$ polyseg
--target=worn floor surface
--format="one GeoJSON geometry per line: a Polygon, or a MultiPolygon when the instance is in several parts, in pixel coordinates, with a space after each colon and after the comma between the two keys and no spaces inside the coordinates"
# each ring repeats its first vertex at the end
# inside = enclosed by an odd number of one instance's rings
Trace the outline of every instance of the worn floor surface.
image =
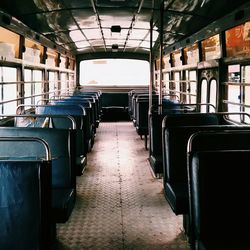
{"type": "Polygon", "coordinates": [[[104,249],[151,249],[149,250],[172,249],[179,250],[184,249],[188,249],[186,239],[182,231],[182,217],[174,215],[164,197],[163,193],[162,180],[153,178],[147,158],[149,153],[144,148],[144,143],[136,133],[134,128],[131,122],[115,122],[111,123],[101,123],[97,131],[95,144],[91,152],[88,156],[88,164],[84,173],[81,177],[77,177],[77,201],[73,212],[68,222],[64,224],[57,224],[57,250],[104,249]]]}

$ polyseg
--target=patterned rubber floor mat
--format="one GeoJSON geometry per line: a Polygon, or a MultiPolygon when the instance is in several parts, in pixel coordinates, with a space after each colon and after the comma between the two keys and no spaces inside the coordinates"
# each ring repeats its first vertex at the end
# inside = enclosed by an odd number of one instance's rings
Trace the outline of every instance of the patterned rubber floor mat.
{"type": "Polygon", "coordinates": [[[86,169],[82,176],[77,178],[77,201],[73,212],[68,222],[64,224],[57,224],[57,239],[56,250],[108,249],[151,249],[149,250],[172,249],[179,250],[184,249],[188,249],[186,238],[182,230],[182,217],[174,215],[164,197],[163,191],[162,180],[154,178],[151,173],[148,159],[148,152],[144,147],[144,141],[137,135],[131,122],[115,122],[111,123],[101,123],[98,129],[94,146],[91,153],[88,156],[88,164],[86,169]]]}

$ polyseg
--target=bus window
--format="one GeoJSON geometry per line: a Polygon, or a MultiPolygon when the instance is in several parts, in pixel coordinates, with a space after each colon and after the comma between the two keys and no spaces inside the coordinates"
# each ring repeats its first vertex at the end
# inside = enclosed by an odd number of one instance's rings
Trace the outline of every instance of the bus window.
{"type": "Polygon", "coordinates": [[[62,68],[66,68],[66,57],[60,56],[60,62],[59,67],[62,68]]]}
{"type": "Polygon", "coordinates": [[[19,50],[19,44],[20,36],[2,27],[0,27],[0,56],[4,58],[6,57],[9,58],[18,58],[19,50]]]}
{"type": "Polygon", "coordinates": [[[34,95],[37,95],[34,97],[34,101],[36,105],[39,101],[40,101],[42,97],[41,94],[43,93],[42,88],[42,71],[40,70],[34,70],[33,73],[34,89],[34,95]]]}
{"type": "MultiPolygon", "coordinates": [[[[209,103],[213,105],[214,107],[218,106],[216,105],[217,101],[217,81],[214,79],[212,79],[210,83],[209,96],[209,103]]],[[[213,112],[215,111],[213,107],[209,106],[208,109],[210,113],[212,111],[213,112]]]]}
{"type": "Polygon", "coordinates": [[[227,29],[225,33],[226,39],[226,53],[228,57],[245,56],[249,56],[250,54],[250,46],[249,35],[250,25],[250,21],[232,28],[228,30],[227,29]]]}
{"type": "Polygon", "coordinates": [[[25,69],[24,73],[26,74],[24,75],[25,81],[24,90],[25,92],[24,97],[26,97],[24,101],[25,105],[36,104],[43,97],[39,96],[33,96],[36,95],[41,95],[43,91],[42,90],[42,71],[40,70],[25,69]]]}
{"type": "Polygon", "coordinates": [[[46,65],[54,67],[56,66],[56,61],[58,54],[56,53],[57,52],[49,48],[47,48],[47,50],[46,55],[47,53],[46,65]]]}
{"type": "Polygon", "coordinates": [[[56,73],[51,71],[49,73],[49,90],[50,94],[49,92],[49,97],[52,97],[54,94],[55,89],[56,91],[56,73]]]}
{"type": "MultiPolygon", "coordinates": [[[[201,102],[202,104],[207,103],[207,101],[208,83],[206,79],[203,79],[201,83],[201,102]]],[[[204,105],[202,106],[201,107],[201,111],[202,113],[206,113],[207,109],[208,108],[204,105]]]]}
{"type": "Polygon", "coordinates": [[[127,85],[141,85],[139,86],[145,85],[149,86],[150,77],[149,64],[147,61],[128,59],[103,59],[101,60],[88,60],[80,62],[80,84],[83,85],[93,86],[100,85],[118,86],[127,85]]]}
{"type": "Polygon", "coordinates": [[[170,60],[171,62],[170,58],[170,54],[166,55],[164,55],[163,58],[163,63],[164,69],[166,69],[171,68],[170,60]]]}
{"type": "Polygon", "coordinates": [[[199,61],[199,55],[198,44],[196,43],[188,47],[184,48],[184,55],[186,63],[187,64],[197,64],[199,61]]]}
{"type": "Polygon", "coordinates": [[[188,75],[189,85],[189,89],[188,87],[190,94],[190,99],[189,97],[190,103],[196,103],[197,97],[197,75],[195,70],[191,70],[191,72],[190,70],[188,75]]]}
{"type": "MultiPolygon", "coordinates": [[[[7,67],[0,67],[0,75],[1,89],[0,94],[1,92],[0,101],[3,102],[9,101],[11,100],[15,100],[17,95],[16,86],[15,82],[17,81],[17,71],[15,68],[7,67]]],[[[12,102],[8,102],[1,105],[1,113],[6,114],[15,114],[16,112],[16,101],[12,102]]]]}
{"type": "Polygon", "coordinates": [[[68,85],[69,83],[69,88],[74,89],[75,85],[75,83],[74,78],[75,80],[74,74],[69,74],[69,81],[68,85]]]}
{"type": "Polygon", "coordinates": [[[183,73],[185,77],[184,76],[185,81],[183,81],[182,85],[182,89],[183,95],[182,93],[183,102],[188,104],[192,103],[196,103],[197,89],[197,84],[196,71],[194,70],[185,70],[183,73]]]}
{"type": "Polygon", "coordinates": [[[175,67],[180,66],[182,65],[182,61],[181,58],[182,58],[181,54],[181,50],[179,50],[172,53],[173,58],[172,56],[173,60],[173,66],[175,67]]]}
{"type": "MultiPolygon", "coordinates": [[[[249,114],[250,114],[250,107],[249,109],[250,103],[250,65],[246,66],[242,66],[241,68],[242,74],[242,82],[246,84],[244,87],[244,95],[245,99],[244,104],[246,105],[243,110],[249,114]]],[[[250,123],[250,119],[246,116],[245,115],[244,120],[245,122],[250,123]]]]}
{"type": "Polygon", "coordinates": [[[32,79],[31,70],[29,69],[25,69],[24,74],[25,83],[24,86],[24,97],[27,97],[24,100],[24,104],[27,105],[33,104],[32,103],[32,97],[31,99],[32,91],[32,85],[31,83],[32,79]],[[31,98],[28,98],[29,97],[31,98]]]}
{"type": "Polygon", "coordinates": [[[27,61],[38,64],[39,63],[40,63],[41,54],[43,53],[44,47],[39,44],[29,39],[25,39],[25,51],[23,53],[23,58],[26,62],[27,61]]]}
{"type": "Polygon", "coordinates": [[[220,41],[219,35],[216,35],[202,41],[202,60],[205,61],[209,60],[216,59],[220,58],[221,54],[220,41]]]}
{"type": "MultiPolygon", "coordinates": [[[[228,101],[228,112],[240,112],[241,110],[241,105],[240,107],[241,100],[241,96],[240,77],[240,65],[238,64],[234,65],[229,65],[228,68],[228,101]]],[[[236,121],[240,121],[240,116],[234,116],[236,115],[232,116],[229,116],[229,118],[236,121]]]]}
{"type": "Polygon", "coordinates": [[[67,93],[68,89],[68,87],[67,74],[65,73],[61,73],[61,89],[62,93],[67,93]]]}
{"type": "Polygon", "coordinates": [[[169,85],[170,81],[170,73],[165,73],[163,74],[164,88],[164,93],[168,95],[170,94],[170,83],[169,85]]]}
{"type": "Polygon", "coordinates": [[[176,95],[178,100],[182,100],[180,98],[180,72],[175,72],[174,75],[175,89],[175,95],[176,95]]]}

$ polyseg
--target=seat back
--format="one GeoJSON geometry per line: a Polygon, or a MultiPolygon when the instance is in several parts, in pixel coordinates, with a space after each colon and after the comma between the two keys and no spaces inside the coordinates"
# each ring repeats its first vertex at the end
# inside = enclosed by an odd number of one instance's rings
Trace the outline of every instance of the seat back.
{"type": "Polygon", "coordinates": [[[0,137],[0,215],[1,219],[0,228],[0,249],[6,250],[11,249],[18,249],[22,250],[29,249],[42,249],[40,250],[50,249],[52,244],[51,233],[51,226],[52,222],[51,213],[51,162],[48,147],[46,143],[37,138],[11,137],[6,138],[0,137]],[[27,151],[23,150],[24,147],[27,151]]]}
{"type": "MultiPolygon", "coordinates": [[[[69,130],[62,129],[46,128],[28,128],[6,127],[2,127],[0,130],[0,137],[14,136],[17,137],[37,137],[42,139],[46,141],[51,149],[52,161],[52,188],[75,188],[76,182],[76,177],[75,170],[73,161],[75,160],[74,149],[72,153],[70,150],[74,144],[73,140],[69,130]]],[[[36,147],[32,148],[23,149],[23,150],[29,152],[30,155],[33,156],[39,155],[39,151],[40,149],[36,147]]]]}
{"type": "Polygon", "coordinates": [[[191,114],[169,114],[164,117],[162,125],[163,147],[163,178],[165,195],[173,211],[177,214],[184,214],[188,212],[188,191],[187,187],[186,150],[187,142],[190,136],[195,132],[200,130],[202,126],[205,127],[211,125],[218,125],[218,120],[216,115],[210,114],[193,113],[191,114]]]}
{"type": "Polygon", "coordinates": [[[250,188],[249,181],[249,175],[250,141],[250,130],[246,131],[226,131],[220,132],[212,130],[208,132],[200,132],[195,134],[190,138],[188,146],[188,170],[189,196],[191,235],[191,242],[194,249],[249,249],[249,231],[247,226],[250,222],[249,216],[246,216],[250,210],[250,206],[247,200],[250,188]]]}

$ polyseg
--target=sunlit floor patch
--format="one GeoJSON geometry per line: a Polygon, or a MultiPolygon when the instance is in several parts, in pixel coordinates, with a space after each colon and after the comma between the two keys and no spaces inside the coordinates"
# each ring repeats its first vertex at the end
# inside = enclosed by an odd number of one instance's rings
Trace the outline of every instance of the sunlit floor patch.
{"type": "Polygon", "coordinates": [[[144,148],[144,143],[136,133],[134,128],[131,122],[119,122],[115,123],[101,123],[96,136],[96,141],[93,150],[88,156],[88,163],[87,168],[82,176],[77,178],[77,199],[75,208],[68,222],[64,224],[57,224],[57,250],[100,249],[174,249],[179,250],[184,249],[188,249],[186,239],[182,230],[182,217],[174,215],[164,197],[163,192],[162,180],[153,178],[148,161],[148,152],[144,148]]]}

